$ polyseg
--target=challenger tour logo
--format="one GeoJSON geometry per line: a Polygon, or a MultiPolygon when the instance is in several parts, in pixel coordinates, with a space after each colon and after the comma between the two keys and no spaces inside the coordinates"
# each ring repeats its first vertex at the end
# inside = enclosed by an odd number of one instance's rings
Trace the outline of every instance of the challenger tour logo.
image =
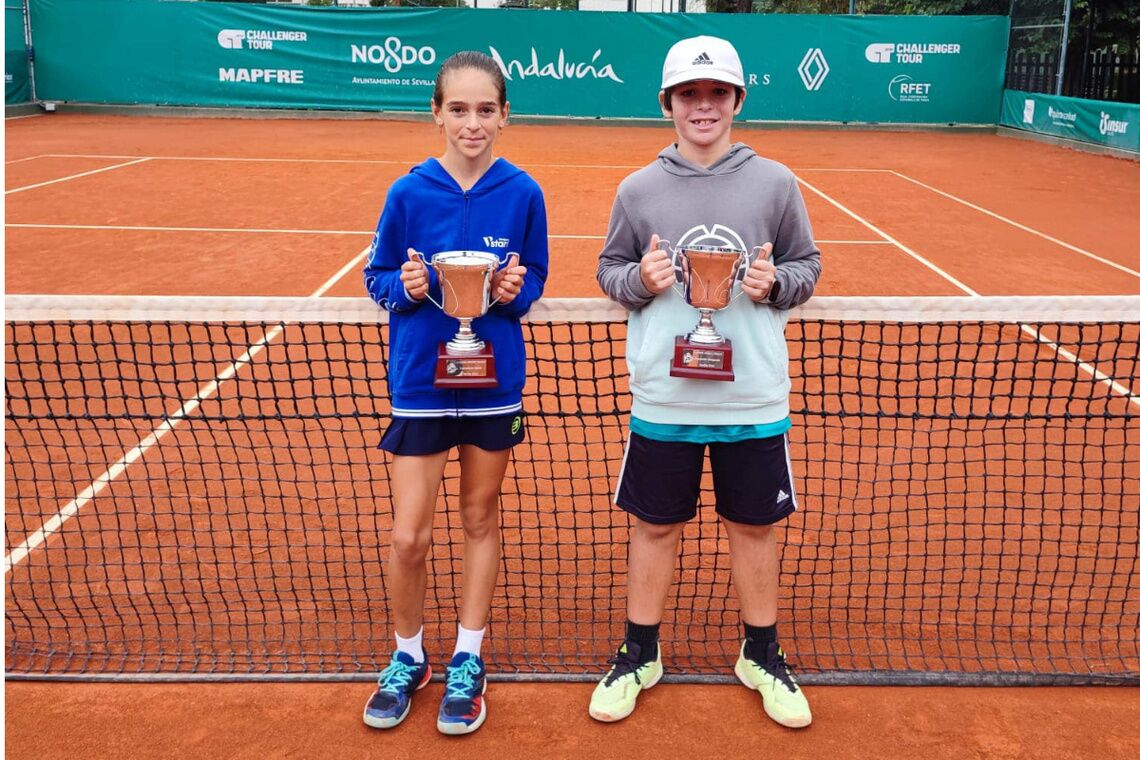
{"type": "Polygon", "coordinates": [[[541,60],[536,48],[531,48],[529,61],[514,59],[505,60],[496,48],[489,46],[490,54],[503,73],[506,79],[513,81],[514,77],[525,79],[529,77],[546,78],[559,80],[568,79],[609,79],[618,83],[625,83],[614,70],[611,64],[600,61],[602,50],[597,48],[589,61],[576,61],[568,59],[563,49],[560,48],[556,59],[541,60]]]}
{"type": "Polygon", "coordinates": [[[245,47],[254,50],[272,50],[275,42],[307,42],[307,33],[302,31],[278,30],[257,30],[223,29],[218,32],[217,39],[218,43],[222,48],[231,49],[241,49],[245,47]]]}
{"type": "Polygon", "coordinates": [[[872,63],[888,63],[921,64],[924,60],[924,56],[935,55],[958,55],[961,51],[961,45],[956,43],[871,43],[865,49],[865,59],[872,63]]]}

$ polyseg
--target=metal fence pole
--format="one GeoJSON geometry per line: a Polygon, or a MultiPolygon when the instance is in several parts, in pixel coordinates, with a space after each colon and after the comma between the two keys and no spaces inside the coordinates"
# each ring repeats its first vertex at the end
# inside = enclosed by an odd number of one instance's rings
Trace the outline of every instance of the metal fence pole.
{"type": "Polygon", "coordinates": [[[1068,43],[1070,21],[1071,15],[1071,0],[1065,0],[1064,21],[1059,65],[1057,74],[1056,95],[1062,95],[1062,88],[1064,77],[1068,43]]]}

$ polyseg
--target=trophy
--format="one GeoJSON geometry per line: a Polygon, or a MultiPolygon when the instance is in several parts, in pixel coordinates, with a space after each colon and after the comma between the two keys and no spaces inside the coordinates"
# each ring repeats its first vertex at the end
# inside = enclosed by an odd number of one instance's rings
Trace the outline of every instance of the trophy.
{"type": "Polygon", "coordinates": [[[730,381],[734,379],[731,341],[718,333],[712,321],[713,312],[726,308],[740,293],[733,294],[733,285],[743,278],[749,263],[748,252],[736,248],[704,245],[683,245],[674,249],[668,241],[661,241],[660,246],[670,254],[675,268],[681,271],[683,290],[678,291],[687,303],[699,310],[700,316],[696,327],[687,336],[676,336],[670,375],[676,377],[730,381]]]}
{"type": "MultiPolygon", "coordinates": [[[[411,256],[432,267],[437,274],[441,293],[441,302],[437,302],[428,294],[428,299],[448,315],[459,320],[459,329],[452,340],[439,343],[437,355],[434,386],[446,388],[497,388],[493,351],[489,344],[478,338],[471,327],[471,321],[485,314],[498,299],[490,300],[491,277],[503,262],[495,254],[481,251],[447,251],[434,254],[428,262],[420,252],[412,252],[411,256]]],[[[517,265],[518,253],[509,253],[507,260],[507,267],[517,265]]]]}

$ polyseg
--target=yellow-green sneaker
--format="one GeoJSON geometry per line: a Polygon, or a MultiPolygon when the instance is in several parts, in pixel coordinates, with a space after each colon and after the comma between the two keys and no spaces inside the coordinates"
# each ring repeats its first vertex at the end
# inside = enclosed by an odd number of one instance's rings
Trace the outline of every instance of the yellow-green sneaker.
{"type": "Polygon", "coordinates": [[[807,727],[812,721],[812,715],[804,693],[795,680],[785,660],[783,650],[774,642],[768,646],[764,662],[760,662],[746,657],[744,644],[735,667],[735,673],[741,682],[749,688],[759,691],[762,697],[764,709],[768,716],[781,725],[791,728],[807,727]]]}
{"type": "Polygon", "coordinates": [[[625,641],[619,649],[615,657],[608,662],[613,666],[593,691],[588,713],[597,720],[605,722],[619,721],[632,713],[635,707],[638,694],[644,689],[652,688],[662,677],[663,671],[659,643],[656,659],[639,665],[640,646],[632,641],[625,641]]]}

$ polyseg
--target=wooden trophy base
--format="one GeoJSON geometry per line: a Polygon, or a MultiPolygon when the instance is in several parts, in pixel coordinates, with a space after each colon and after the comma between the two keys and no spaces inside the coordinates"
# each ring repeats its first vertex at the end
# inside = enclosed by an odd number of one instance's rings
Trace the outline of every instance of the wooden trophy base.
{"type": "Polygon", "coordinates": [[[670,370],[670,376],[706,380],[734,381],[734,373],[732,369],[732,350],[731,341],[727,339],[723,343],[716,345],[709,345],[692,343],[683,336],[677,336],[675,340],[674,358],[670,370]]]}
{"type": "Polygon", "coordinates": [[[460,355],[448,353],[445,342],[440,342],[438,348],[434,386],[442,388],[493,388],[498,386],[495,370],[494,357],[490,345],[486,344],[480,352],[460,355]]]}

